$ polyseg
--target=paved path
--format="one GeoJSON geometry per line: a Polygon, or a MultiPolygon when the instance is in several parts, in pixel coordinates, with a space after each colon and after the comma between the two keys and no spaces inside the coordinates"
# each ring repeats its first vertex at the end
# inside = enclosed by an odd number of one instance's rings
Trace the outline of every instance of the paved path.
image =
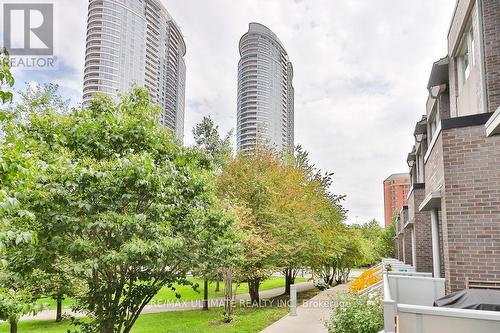
{"type": "MultiPolygon", "coordinates": [[[[194,300],[192,301],[179,301],[157,304],[148,304],[141,313],[156,313],[173,311],[201,309],[203,305],[202,300],[194,300]]],[[[57,311],[53,310],[40,311],[36,316],[23,316],[20,320],[48,320],[55,319],[57,311]]],[[[286,288],[282,287],[259,292],[260,296],[262,299],[274,297],[284,294],[286,288]]],[[[303,291],[315,288],[312,282],[297,283],[297,291],[303,291]]],[[[209,299],[209,306],[212,307],[223,306],[223,298],[209,299]]],[[[234,300],[237,302],[250,300],[250,296],[247,292],[246,294],[236,295],[234,300]]],[[[63,314],[70,315],[76,317],[82,317],[86,314],[79,312],[73,312],[68,309],[63,310],[63,314]]]]}
{"type": "Polygon", "coordinates": [[[340,291],[347,290],[347,285],[340,285],[320,293],[297,308],[297,316],[293,316],[287,315],[266,328],[260,333],[322,333],[327,332],[324,322],[329,319],[332,313],[332,308],[335,295],[340,291]]]}

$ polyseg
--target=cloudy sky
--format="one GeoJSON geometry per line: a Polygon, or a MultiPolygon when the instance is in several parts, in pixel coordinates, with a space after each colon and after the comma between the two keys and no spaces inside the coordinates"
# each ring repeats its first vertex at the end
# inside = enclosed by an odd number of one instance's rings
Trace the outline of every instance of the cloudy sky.
{"type": "MultiPolygon", "coordinates": [[[[247,31],[249,21],[260,22],[273,30],[284,44],[294,65],[295,107],[295,142],[310,151],[312,159],[321,168],[335,173],[334,192],[347,195],[345,206],[349,210],[348,223],[365,222],[373,218],[383,222],[382,182],[390,173],[407,171],[405,158],[412,145],[412,130],[415,123],[425,111],[426,85],[432,62],[446,54],[446,36],[456,0],[173,0],[162,0],[164,4],[181,28],[187,45],[187,70],[185,143],[192,143],[191,128],[206,115],[212,116],[224,132],[236,127],[236,89],[239,38],[247,31]]],[[[77,103],[81,100],[87,8],[87,0],[55,0],[56,53],[59,60],[59,71],[15,71],[19,89],[25,81],[54,82],[60,84],[63,94],[77,103]]]]}

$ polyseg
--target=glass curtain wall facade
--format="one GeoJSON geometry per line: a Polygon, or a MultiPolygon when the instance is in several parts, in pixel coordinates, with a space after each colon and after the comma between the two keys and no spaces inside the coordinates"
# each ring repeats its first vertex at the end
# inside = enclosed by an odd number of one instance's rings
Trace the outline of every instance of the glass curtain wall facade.
{"type": "Polygon", "coordinates": [[[274,33],[270,29],[259,23],[250,23],[248,32],[242,36],[239,44],[240,58],[238,66],[237,128],[237,150],[248,151],[258,145],[266,145],[279,151],[287,149],[293,149],[294,143],[294,90],[292,82],[293,78],[293,67],[282,44],[274,33]]]}
{"type": "Polygon", "coordinates": [[[186,48],[180,29],[163,6],[158,0],[89,0],[83,98],[84,106],[88,103],[94,93],[100,92],[115,98],[121,93],[127,92],[135,85],[147,88],[151,94],[152,101],[162,107],[160,122],[177,133],[182,140],[184,129],[185,87],[186,66],[184,60],[186,48]]]}

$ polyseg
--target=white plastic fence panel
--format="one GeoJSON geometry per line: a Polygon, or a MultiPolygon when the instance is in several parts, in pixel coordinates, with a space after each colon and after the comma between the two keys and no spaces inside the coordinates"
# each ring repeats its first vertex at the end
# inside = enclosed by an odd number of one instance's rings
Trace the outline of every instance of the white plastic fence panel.
{"type": "Polygon", "coordinates": [[[399,319],[399,331],[407,333],[487,333],[500,332],[500,313],[496,312],[488,311],[469,310],[445,308],[441,308],[405,305],[398,305],[399,319]]]}
{"type": "Polygon", "coordinates": [[[428,277],[432,277],[432,273],[422,272],[403,272],[387,271],[383,271],[383,273],[387,272],[390,275],[409,276],[415,276],[428,277]]]}
{"type": "Polygon", "coordinates": [[[390,291],[392,299],[398,304],[406,304],[415,305],[432,306],[435,300],[444,296],[445,294],[445,280],[441,278],[418,277],[412,276],[388,275],[387,277],[389,284],[390,291]]]}

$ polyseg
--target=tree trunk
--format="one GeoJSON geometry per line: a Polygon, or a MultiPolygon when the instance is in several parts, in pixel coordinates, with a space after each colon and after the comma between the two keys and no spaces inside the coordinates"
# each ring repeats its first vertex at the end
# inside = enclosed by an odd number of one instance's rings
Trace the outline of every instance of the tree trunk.
{"type": "Polygon", "coordinates": [[[232,321],[233,308],[232,295],[232,273],[229,269],[225,271],[224,278],[224,322],[228,323],[232,321]]]}
{"type": "Polygon", "coordinates": [[[295,273],[293,269],[292,268],[288,268],[284,271],[285,275],[285,294],[290,295],[290,293],[291,285],[295,283],[295,273]]]}
{"type": "Polygon", "coordinates": [[[344,283],[348,283],[349,281],[349,277],[351,269],[350,268],[345,270],[344,269],[343,276],[344,283]]]}
{"type": "Polygon", "coordinates": [[[336,270],[335,279],[335,281],[337,285],[342,284],[342,271],[340,268],[336,270]]]}
{"type": "Polygon", "coordinates": [[[260,279],[258,278],[253,278],[255,279],[250,279],[248,282],[249,292],[251,300],[251,303],[254,305],[258,305],[260,301],[259,295],[260,279]]]}
{"type": "Polygon", "coordinates": [[[334,268],[332,272],[332,267],[328,265],[325,265],[324,268],[325,275],[324,279],[325,283],[329,285],[329,286],[333,286],[334,277],[335,271],[335,269],[334,268]]]}
{"type": "Polygon", "coordinates": [[[203,306],[203,310],[208,311],[208,279],[205,278],[204,281],[204,291],[203,306]]]}
{"type": "Polygon", "coordinates": [[[114,321],[111,319],[106,319],[105,321],[100,323],[99,326],[99,332],[102,333],[114,333],[114,321]]]}
{"type": "Polygon", "coordinates": [[[17,321],[15,320],[11,320],[9,321],[10,325],[10,333],[17,333],[17,321]]]}
{"type": "Polygon", "coordinates": [[[58,296],[56,300],[56,322],[61,322],[62,320],[62,297],[58,296]]]}
{"type": "Polygon", "coordinates": [[[215,292],[220,292],[220,281],[218,280],[216,280],[216,283],[215,292]]]}

